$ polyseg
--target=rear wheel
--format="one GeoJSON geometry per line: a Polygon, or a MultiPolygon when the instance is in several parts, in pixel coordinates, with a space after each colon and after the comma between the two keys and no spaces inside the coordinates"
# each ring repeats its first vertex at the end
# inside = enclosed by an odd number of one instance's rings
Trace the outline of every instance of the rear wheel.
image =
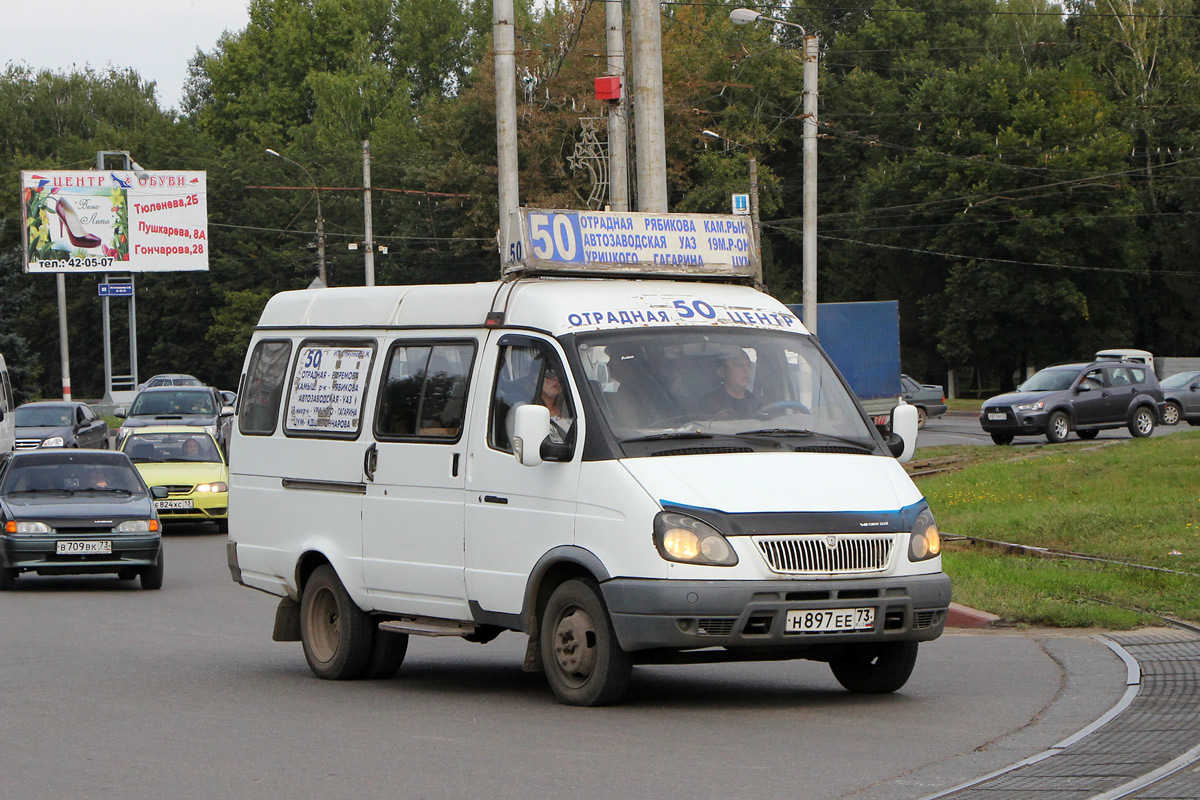
{"type": "Polygon", "coordinates": [[[1133,418],[1129,424],[1129,430],[1132,436],[1139,438],[1149,437],[1153,433],[1156,423],[1155,416],[1147,406],[1141,406],[1135,412],[1133,418]]]}
{"type": "Polygon", "coordinates": [[[829,662],[832,672],[840,684],[850,692],[874,694],[890,693],[898,690],[906,683],[914,668],[918,650],[918,642],[892,642],[894,643],[854,645],[843,655],[829,662]]]}
{"type": "Polygon", "coordinates": [[[1162,424],[1169,426],[1173,426],[1179,424],[1181,417],[1181,407],[1173,401],[1169,401],[1164,405],[1162,416],[1162,424]]]}
{"type": "Polygon", "coordinates": [[[568,705],[589,706],[608,705],[620,699],[629,684],[632,667],[631,659],[620,647],[597,585],[591,580],[573,579],[563,583],[554,590],[543,613],[540,628],[540,647],[544,670],[552,689],[561,702],[568,705]]]}
{"type": "Polygon", "coordinates": [[[1061,411],[1057,411],[1051,414],[1047,422],[1046,437],[1049,443],[1061,443],[1066,441],[1070,432],[1070,423],[1069,419],[1065,413],[1061,411]]]}
{"type": "Polygon", "coordinates": [[[918,428],[922,430],[925,426],[927,421],[927,412],[923,407],[917,406],[918,418],[918,428]]]}
{"type": "Polygon", "coordinates": [[[325,564],[315,570],[304,588],[301,604],[301,638],[306,659],[313,673],[322,679],[333,680],[350,680],[360,678],[365,671],[372,648],[372,631],[369,616],[356,606],[345,590],[332,566],[325,564]]]}
{"type": "Polygon", "coordinates": [[[1095,439],[1098,435],[1099,431],[1098,429],[1092,429],[1088,430],[1075,431],[1081,439],[1088,440],[1095,439]]]}
{"type": "Polygon", "coordinates": [[[1014,439],[1014,436],[1009,434],[991,433],[992,442],[997,445],[1008,445],[1012,443],[1014,439]]]}
{"type": "Polygon", "coordinates": [[[140,582],[142,590],[160,590],[163,584],[165,555],[161,548],[156,562],[153,566],[142,568],[140,575],[140,582]]]}

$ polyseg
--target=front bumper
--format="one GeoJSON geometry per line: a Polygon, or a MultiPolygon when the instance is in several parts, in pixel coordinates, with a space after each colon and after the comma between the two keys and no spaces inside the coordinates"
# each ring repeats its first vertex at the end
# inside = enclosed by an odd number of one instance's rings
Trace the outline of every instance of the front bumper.
{"type": "Polygon", "coordinates": [[[853,642],[929,641],[942,634],[951,597],[950,579],[943,573],[915,576],[845,580],[743,581],[705,581],[614,579],[601,586],[621,648],[629,652],[658,649],[681,650],[720,647],[732,649],[797,651],[853,642]],[[784,633],[787,611],[863,608],[875,608],[875,625],[868,631],[825,633],[784,633]]]}
{"type": "Polygon", "coordinates": [[[981,413],[980,418],[981,427],[985,432],[1016,435],[1034,435],[1044,433],[1046,428],[1049,415],[1046,411],[1027,412],[1021,412],[1011,408],[984,408],[981,413]],[[1003,413],[1006,417],[1002,420],[996,419],[989,419],[989,414],[998,414],[1003,413]]]}
{"type": "Polygon", "coordinates": [[[0,536],[0,565],[7,568],[34,572],[45,575],[71,574],[113,573],[132,568],[151,566],[158,562],[161,546],[161,535],[156,532],[151,534],[87,536],[0,536]],[[56,545],[59,540],[98,540],[111,541],[112,553],[98,554],[56,554],[56,545]]]}

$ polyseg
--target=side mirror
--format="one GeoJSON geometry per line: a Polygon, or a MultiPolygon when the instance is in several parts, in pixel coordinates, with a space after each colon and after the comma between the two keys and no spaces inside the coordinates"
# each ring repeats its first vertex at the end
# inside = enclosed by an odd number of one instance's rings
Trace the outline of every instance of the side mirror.
{"type": "Polygon", "coordinates": [[[118,407],[113,411],[113,415],[117,418],[124,419],[127,415],[127,411],[125,407],[118,407]]]}
{"type": "Polygon", "coordinates": [[[1093,391],[1090,384],[1082,383],[1076,388],[1077,393],[1081,393],[1093,391]]]}
{"type": "Polygon", "coordinates": [[[918,413],[915,406],[905,404],[896,407],[892,413],[892,433],[887,442],[892,455],[901,463],[906,463],[911,460],[915,452],[918,433],[918,413]]]}
{"type": "Polygon", "coordinates": [[[511,438],[514,450],[514,455],[522,465],[531,467],[540,465],[543,460],[541,454],[541,444],[548,435],[550,427],[550,412],[546,407],[534,404],[526,404],[513,409],[513,422],[511,438]]]}
{"type": "Polygon", "coordinates": [[[169,495],[169,489],[165,486],[151,486],[150,490],[152,498],[157,499],[166,499],[169,495]]]}
{"type": "Polygon", "coordinates": [[[234,415],[235,411],[234,407],[231,405],[226,405],[221,408],[220,415],[221,417],[225,417],[234,415]]]}

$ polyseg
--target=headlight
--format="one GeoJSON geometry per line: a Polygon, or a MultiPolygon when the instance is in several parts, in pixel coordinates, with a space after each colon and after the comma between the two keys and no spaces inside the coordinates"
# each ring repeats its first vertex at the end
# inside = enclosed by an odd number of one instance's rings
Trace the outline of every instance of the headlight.
{"type": "Polygon", "coordinates": [[[56,436],[54,437],[49,437],[42,442],[41,447],[51,448],[52,447],[64,447],[64,440],[62,436],[56,436]]]}
{"type": "Polygon", "coordinates": [[[1036,401],[1036,402],[1014,406],[1015,410],[1024,412],[1039,411],[1043,410],[1045,405],[1044,401],[1036,401]]]}
{"type": "Polygon", "coordinates": [[[724,566],[736,565],[739,561],[732,548],[723,535],[710,525],[693,517],[673,512],[660,512],[654,519],[654,539],[661,556],[666,560],[683,563],[724,566]]]}
{"type": "Polygon", "coordinates": [[[10,520],[5,525],[5,532],[10,533],[43,534],[52,532],[52,528],[47,524],[43,522],[33,521],[16,521],[10,520]]]}
{"type": "Polygon", "coordinates": [[[196,485],[194,491],[201,493],[223,493],[228,491],[226,482],[216,482],[214,483],[196,485]]]}
{"type": "Polygon", "coordinates": [[[119,524],[117,530],[122,533],[137,533],[154,532],[158,530],[159,524],[157,520],[151,519],[140,519],[138,520],[128,520],[119,524]]]}
{"type": "Polygon", "coordinates": [[[914,562],[933,558],[939,555],[941,547],[940,536],[937,526],[931,511],[926,508],[918,515],[910,535],[909,550],[909,559],[914,562]]]}

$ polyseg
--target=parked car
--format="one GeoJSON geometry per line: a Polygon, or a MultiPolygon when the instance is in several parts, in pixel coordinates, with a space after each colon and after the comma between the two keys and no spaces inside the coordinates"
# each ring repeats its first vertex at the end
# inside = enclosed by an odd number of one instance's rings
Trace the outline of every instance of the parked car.
{"type": "Polygon", "coordinates": [[[107,423],[96,414],[87,403],[64,401],[42,401],[23,404],[15,410],[15,450],[29,450],[41,448],[86,448],[107,449],[109,445],[109,429],[107,423]]]}
{"type": "Polygon", "coordinates": [[[916,407],[918,414],[918,428],[924,428],[928,417],[937,417],[945,414],[948,408],[942,386],[921,384],[906,374],[901,374],[901,382],[902,396],[907,403],[916,407]]]}
{"type": "Polygon", "coordinates": [[[204,386],[203,382],[193,376],[185,374],[159,374],[138,385],[136,388],[139,392],[143,389],[162,386],[204,386]]]}
{"type": "Polygon", "coordinates": [[[226,461],[216,441],[203,427],[157,426],[133,429],[121,444],[122,451],[129,456],[150,488],[162,486],[168,490],[167,496],[153,501],[162,521],[216,522],[219,532],[225,533],[228,529],[228,471],[226,461]]]}
{"type": "Polygon", "coordinates": [[[1162,419],[1163,425],[1176,425],[1181,421],[1185,421],[1194,426],[1200,425],[1200,371],[1189,371],[1175,374],[1162,380],[1161,385],[1164,397],[1162,419]]]}
{"type": "Polygon", "coordinates": [[[115,573],[124,581],[139,577],[143,589],[161,589],[164,564],[158,518],[152,500],[166,495],[164,488],[149,489],[126,454],[115,452],[43,449],[15,453],[0,465],[0,590],[14,589],[17,576],[25,571],[46,575],[115,573]]]}
{"type": "Polygon", "coordinates": [[[1050,443],[1064,442],[1073,429],[1081,439],[1094,439],[1100,430],[1127,427],[1134,437],[1150,437],[1158,421],[1164,395],[1150,366],[1140,362],[1104,360],[1095,362],[1064,364],[1043,369],[1019,386],[1016,392],[1004,394],[986,400],[981,407],[980,423],[996,444],[1010,444],[1015,436],[1044,435],[1050,443]]]}
{"type": "Polygon", "coordinates": [[[233,407],[225,403],[217,389],[204,386],[182,387],[152,387],[139,392],[129,408],[121,407],[116,408],[113,414],[124,421],[118,431],[117,447],[132,430],[143,427],[169,425],[202,427],[210,433],[223,448],[228,440],[228,430],[234,411],[233,407]]]}

